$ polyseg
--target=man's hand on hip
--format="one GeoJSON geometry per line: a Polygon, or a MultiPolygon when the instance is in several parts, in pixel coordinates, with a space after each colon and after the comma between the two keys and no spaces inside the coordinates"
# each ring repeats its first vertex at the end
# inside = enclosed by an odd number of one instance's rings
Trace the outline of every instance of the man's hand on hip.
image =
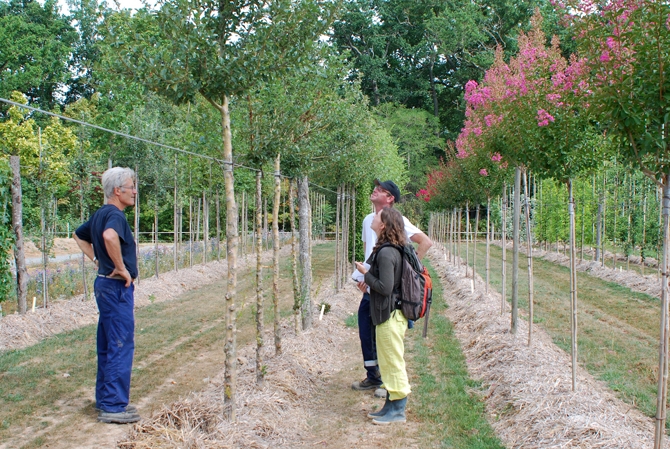
{"type": "Polygon", "coordinates": [[[124,287],[128,287],[130,286],[132,282],[132,278],[129,273],[127,269],[125,267],[121,270],[120,270],[116,268],[114,269],[110,276],[120,276],[124,278],[126,282],[124,287]]]}

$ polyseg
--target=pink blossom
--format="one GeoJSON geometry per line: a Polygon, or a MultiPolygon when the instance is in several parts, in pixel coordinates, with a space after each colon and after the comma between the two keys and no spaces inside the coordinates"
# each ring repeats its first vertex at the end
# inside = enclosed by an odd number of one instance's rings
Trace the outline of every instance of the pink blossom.
{"type": "Polygon", "coordinates": [[[488,114],[490,115],[486,115],[484,119],[486,124],[488,127],[492,126],[495,122],[495,116],[492,114],[488,114]]]}
{"type": "Polygon", "coordinates": [[[471,80],[466,85],[465,99],[467,103],[471,105],[475,108],[479,106],[483,106],[491,97],[491,89],[488,87],[476,88],[476,82],[471,80]]]}
{"type": "Polygon", "coordinates": [[[500,162],[502,160],[502,156],[498,153],[497,152],[492,155],[491,160],[494,162],[500,162]]]}
{"type": "Polygon", "coordinates": [[[609,48],[609,49],[613,49],[615,44],[615,41],[613,37],[608,37],[606,41],[606,43],[609,48]]]}
{"type": "Polygon", "coordinates": [[[480,136],[482,133],[482,129],[479,127],[477,127],[473,129],[473,133],[478,136],[480,136]]]}
{"type": "Polygon", "coordinates": [[[564,73],[560,72],[553,75],[552,78],[553,83],[554,87],[558,87],[564,83],[566,79],[566,77],[564,73]]]}
{"type": "Polygon", "coordinates": [[[479,172],[480,175],[483,176],[488,176],[488,173],[486,169],[481,169],[479,172]]]}
{"type": "Polygon", "coordinates": [[[600,61],[603,62],[607,62],[611,60],[611,58],[609,53],[607,50],[603,51],[603,52],[600,57],[600,61]]]}
{"type": "Polygon", "coordinates": [[[548,112],[543,109],[539,109],[537,113],[537,118],[538,126],[540,127],[547,126],[550,122],[554,122],[554,117],[548,113],[548,112]]]}
{"type": "Polygon", "coordinates": [[[558,94],[547,94],[546,97],[547,100],[551,102],[554,102],[560,99],[562,95],[558,94]]]}

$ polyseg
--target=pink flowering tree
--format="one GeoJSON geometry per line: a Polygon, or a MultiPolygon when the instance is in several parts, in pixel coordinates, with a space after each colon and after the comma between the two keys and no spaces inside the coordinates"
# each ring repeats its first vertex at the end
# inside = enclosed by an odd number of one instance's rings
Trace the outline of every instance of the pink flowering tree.
{"type": "Polygon", "coordinates": [[[670,149],[669,145],[670,95],[670,5],[667,1],[649,0],[611,0],[603,3],[590,0],[569,0],[565,10],[568,23],[576,28],[580,52],[587,58],[592,93],[591,108],[599,120],[620,143],[620,158],[641,170],[663,189],[663,244],[661,294],[661,322],[655,444],[653,448],[662,448],[665,436],[668,371],[668,340],[670,332],[668,321],[668,269],[667,262],[670,233],[668,210],[670,206],[670,149]]]}
{"type": "MultiPolygon", "coordinates": [[[[605,145],[599,144],[601,137],[593,126],[593,121],[587,113],[592,92],[587,60],[573,56],[569,59],[563,58],[557,38],[553,38],[550,45],[541,29],[542,17],[537,11],[532,20],[532,29],[527,33],[521,33],[518,41],[519,51],[507,64],[503,59],[501,50],[497,50],[495,62],[480,85],[470,82],[465,91],[468,107],[466,124],[458,140],[459,154],[483,152],[490,156],[495,152],[517,167],[515,174],[513,291],[512,296],[512,331],[516,328],[517,277],[520,188],[520,170],[531,170],[540,177],[553,178],[566,184],[570,192],[569,212],[570,216],[571,264],[571,282],[573,389],[575,388],[577,355],[576,340],[576,305],[577,301],[574,208],[571,179],[580,173],[594,169],[603,161],[605,145]]],[[[532,285],[531,260],[529,256],[529,281],[532,285]]],[[[529,312],[532,317],[532,287],[529,312]]],[[[529,328],[529,342],[532,335],[529,328]]]]}

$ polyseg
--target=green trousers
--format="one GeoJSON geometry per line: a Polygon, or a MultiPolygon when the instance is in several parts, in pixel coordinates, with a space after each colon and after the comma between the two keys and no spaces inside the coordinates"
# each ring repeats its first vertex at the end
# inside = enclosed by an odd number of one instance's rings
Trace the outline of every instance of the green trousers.
{"type": "Polygon", "coordinates": [[[394,310],[387,321],[375,327],[376,335],[377,356],[383,384],[389,395],[389,399],[393,401],[405,398],[411,391],[406,370],[404,358],[404,336],[407,328],[408,322],[400,310],[394,310]]]}

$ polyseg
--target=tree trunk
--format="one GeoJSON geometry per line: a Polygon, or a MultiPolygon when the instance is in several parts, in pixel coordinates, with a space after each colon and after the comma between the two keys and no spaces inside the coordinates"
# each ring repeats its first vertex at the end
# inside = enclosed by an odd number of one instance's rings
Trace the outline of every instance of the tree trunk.
{"type": "Polygon", "coordinates": [[[374,80],[372,81],[373,87],[373,98],[374,104],[375,106],[379,106],[380,102],[380,97],[378,89],[378,85],[376,80],[374,80]]]}
{"type": "MultiPolygon", "coordinates": [[[[352,229],[353,231],[352,233],[355,237],[356,227],[356,191],[355,187],[352,187],[352,229]]],[[[355,267],[356,251],[356,238],[352,238],[352,251],[351,258],[352,272],[355,267]]]]}
{"type": "Polygon", "coordinates": [[[514,335],[517,329],[518,321],[518,302],[519,252],[519,247],[520,241],[519,236],[520,214],[520,185],[521,171],[518,165],[515,169],[514,191],[513,210],[513,246],[512,301],[511,326],[511,331],[514,335]]]}
{"type": "MultiPolygon", "coordinates": [[[[196,229],[195,240],[196,242],[200,241],[201,222],[201,218],[202,212],[201,214],[202,199],[198,198],[196,209],[196,229]]],[[[204,256],[203,258],[203,263],[204,261],[204,256]]]]}
{"type": "Polygon", "coordinates": [[[263,329],[264,317],[262,275],[262,262],[261,258],[262,252],[262,233],[263,229],[262,214],[261,208],[259,207],[262,201],[261,178],[262,175],[260,171],[256,173],[256,209],[255,213],[256,229],[256,313],[255,315],[256,321],[256,381],[259,385],[263,380],[263,364],[261,351],[264,345],[263,336],[263,329]]]}
{"type": "MultiPolygon", "coordinates": [[[[465,238],[466,242],[466,250],[465,277],[468,278],[469,261],[470,263],[469,256],[470,230],[469,209],[469,202],[466,202],[465,214],[466,216],[465,238]]],[[[473,276],[474,278],[474,273],[473,276]]]]}
{"type": "Polygon", "coordinates": [[[338,186],[336,201],[336,211],[335,244],[335,285],[336,293],[341,288],[340,257],[340,216],[341,194],[342,186],[338,186]]]}
{"type": "Polygon", "coordinates": [[[192,197],[189,197],[189,267],[192,268],[193,264],[193,239],[194,241],[193,234],[193,204],[192,197]]]}
{"type": "MultiPolygon", "coordinates": [[[[248,251],[249,235],[249,204],[250,200],[246,192],[243,192],[244,215],[243,220],[244,226],[243,230],[244,234],[244,240],[243,249],[242,253],[246,256],[248,251]]],[[[252,252],[255,247],[252,241],[252,252]]],[[[252,238],[256,238],[253,232],[252,234],[252,238]]]]}
{"type": "Polygon", "coordinates": [[[596,223],[596,243],[594,260],[599,261],[601,257],[600,250],[601,252],[601,241],[602,237],[601,233],[602,229],[602,218],[603,208],[602,195],[598,204],[596,223]]]}
{"type": "Polygon", "coordinates": [[[584,249],[585,227],[585,207],[583,204],[582,208],[581,221],[581,232],[580,253],[580,259],[583,263],[584,257],[584,249]]]}
{"type": "Polygon", "coordinates": [[[206,191],[203,190],[202,204],[203,204],[202,211],[203,209],[203,263],[207,264],[207,255],[209,243],[209,205],[207,197],[206,191]]]}
{"type": "Polygon", "coordinates": [[[490,196],[487,199],[487,213],[486,236],[487,240],[486,241],[486,295],[489,291],[490,275],[490,242],[491,238],[490,231],[491,233],[490,226],[490,213],[491,201],[490,196]]]}
{"type": "Polygon", "coordinates": [[[529,190],[527,173],[524,169],[524,174],[523,178],[524,184],[525,206],[525,218],[527,242],[527,262],[529,294],[528,301],[529,301],[528,336],[528,345],[530,346],[532,342],[532,334],[534,314],[534,289],[533,278],[532,255],[532,237],[530,217],[530,207],[529,190]]]}
{"type": "Polygon", "coordinates": [[[351,208],[351,188],[349,185],[345,185],[346,196],[345,209],[345,222],[343,240],[344,243],[343,248],[343,268],[342,285],[344,286],[348,273],[350,273],[353,268],[350,269],[348,266],[349,252],[350,228],[351,208]]]}
{"type": "Polygon", "coordinates": [[[666,413],[667,401],[668,373],[668,339],[669,333],[668,306],[668,283],[669,279],[668,274],[668,248],[670,241],[670,225],[669,220],[670,210],[670,175],[666,175],[664,182],[662,202],[663,232],[663,247],[661,261],[661,306],[660,329],[659,354],[658,384],[657,389],[657,406],[655,428],[654,449],[660,449],[664,447],[666,413]]]}
{"type": "Polygon", "coordinates": [[[42,284],[43,302],[43,307],[47,309],[48,303],[48,284],[47,273],[48,259],[47,248],[46,235],[47,231],[46,218],[46,214],[43,206],[41,209],[41,218],[40,222],[41,226],[41,243],[42,263],[43,267],[42,278],[43,286],[42,284]]]}
{"type": "Polygon", "coordinates": [[[606,259],[605,254],[606,229],[606,221],[607,223],[606,216],[607,211],[606,204],[606,185],[607,179],[605,174],[603,186],[602,205],[603,209],[602,218],[602,224],[601,247],[601,254],[602,252],[601,261],[601,266],[605,266],[606,259]]]}
{"type": "Polygon", "coordinates": [[[450,238],[450,260],[452,264],[455,264],[456,258],[456,247],[455,249],[456,240],[455,234],[456,228],[456,211],[454,208],[451,212],[450,238]]]}
{"type": "MultiPolygon", "coordinates": [[[[84,300],[88,300],[89,298],[87,277],[86,274],[86,268],[85,264],[86,260],[86,254],[82,251],[81,263],[82,271],[82,280],[83,284],[84,300]]],[[[83,180],[80,179],[80,222],[83,223],[85,218],[84,209],[84,185],[83,180]]]]}
{"type": "MultiPolygon", "coordinates": [[[[139,231],[140,204],[139,181],[138,166],[136,163],[135,168],[135,184],[137,188],[135,198],[135,208],[134,213],[135,217],[134,224],[134,232],[136,248],[136,257],[138,261],[140,260],[139,231]]],[[[140,283],[141,275],[139,268],[139,262],[138,264],[138,273],[136,283],[139,287],[140,283]]]]}
{"type": "Polygon", "coordinates": [[[569,197],[570,240],[570,277],[571,299],[571,348],[572,370],[572,391],[576,390],[577,349],[577,294],[576,261],[575,234],[575,214],[572,179],[568,181],[569,197]]]}
{"type": "Polygon", "coordinates": [[[298,182],[299,211],[300,227],[300,263],[302,278],[300,293],[303,331],[312,327],[312,312],[311,289],[312,279],[310,253],[309,249],[310,245],[309,236],[309,184],[307,176],[303,176],[298,182]]]}
{"type": "Polygon", "coordinates": [[[457,214],[458,218],[456,219],[458,220],[457,225],[458,226],[457,233],[457,256],[459,260],[459,264],[462,263],[461,254],[461,235],[462,213],[462,209],[459,207],[457,214]]]}
{"type": "Polygon", "coordinates": [[[506,248],[507,212],[508,200],[506,183],[503,183],[502,215],[501,239],[502,249],[502,268],[501,277],[502,281],[501,288],[501,315],[505,313],[506,293],[506,248]]]}
{"type": "Polygon", "coordinates": [[[216,196],[216,221],[217,255],[217,260],[220,261],[221,247],[220,243],[221,239],[220,234],[221,234],[220,217],[220,202],[219,191],[217,187],[216,196]]]}
{"type": "Polygon", "coordinates": [[[281,201],[281,183],[280,160],[280,154],[278,154],[275,160],[274,187],[273,216],[272,222],[273,240],[273,297],[274,319],[274,334],[275,352],[277,355],[282,353],[281,340],[280,321],[279,298],[279,253],[280,249],[279,232],[279,209],[281,201]]]}
{"type": "Polygon", "coordinates": [[[643,195],[643,217],[642,236],[642,240],[640,248],[641,266],[641,273],[644,277],[645,260],[644,249],[646,246],[646,214],[647,194],[647,190],[645,187],[643,195]]]}
{"type": "Polygon", "coordinates": [[[247,213],[246,204],[246,192],[242,190],[241,197],[241,205],[240,207],[242,212],[239,218],[240,222],[240,233],[241,247],[239,250],[241,255],[246,254],[247,234],[247,227],[245,222],[247,213]]]}
{"type": "Polygon", "coordinates": [[[156,203],[154,207],[154,235],[155,257],[155,277],[158,278],[159,276],[159,259],[158,236],[158,204],[156,203]]]}
{"type": "Polygon", "coordinates": [[[473,253],[473,268],[472,272],[473,286],[475,285],[476,273],[476,269],[477,247],[477,243],[478,231],[480,211],[480,205],[477,203],[476,214],[474,232],[474,237],[473,242],[474,240],[473,253]]]}
{"type": "Polygon", "coordinates": [[[17,305],[19,313],[25,314],[27,309],[26,301],[27,287],[27,272],[25,258],[23,234],[22,211],[22,196],[20,166],[20,156],[10,156],[10,164],[13,176],[11,189],[12,195],[12,222],[15,238],[14,252],[16,269],[17,283],[17,305]]]}
{"type": "Polygon", "coordinates": [[[234,192],[233,156],[232,151],[232,139],[230,125],[230,118],[228,106],[228,97],[224,96],[221,108],[224,168],[224,177],[226,196],[226,213],[227,267],[228,271],[227,282],[227,292],[225,297],[226,305],[226,339],[224,348],[226,356],[224,382],[225,400],[229,406],[229,417],[232,421],[236,420],[235,400],[237,375],[236,356],[236,309],[235,304],[237,276],[237,259],[238,235],[237,222],[238,216],[234,192]]]}
{"type": "Polygon", "coordinates": [[[291,236],[292,260],[292,272],[294,296],[294,304],[293,308],[294,312],[294,320],[296,335],[300,332],[301,328],[300,309],[300,292],[297,265],[297,252],[298,254],[297,245],[296,225],[295,214],[295,180],[289,180],[289,206],[290,214],[291,236]]]}
{"type": "Polygon", "coordinates": [[[177,157],[176,153],[174,157],[175,163],[174,190],[173,209],[173,262],[174,270],[178,272],[178,226],[179,222],[178,213],[178,193],[177,186],[178,182],[177,177],[178,173],[177,168],[177,157]]]}
{"type": "Polygon", "coordinates": [[[265,241],[265,249],[268,250],[269,248],[268,221],[267,202],[267,198],[265,198],[263,202],[263,222],[262,237],[265,241]]]}
{"type": "Polygon", "coordinates": [[[435,118],[439,117],[438,100],[435,84],[434,72],[434,68],[435,60],[437,56],[435,51],[431,52],[430,67],[430,82],[431,94],[433,102],[433,111],[435,118]]]}

